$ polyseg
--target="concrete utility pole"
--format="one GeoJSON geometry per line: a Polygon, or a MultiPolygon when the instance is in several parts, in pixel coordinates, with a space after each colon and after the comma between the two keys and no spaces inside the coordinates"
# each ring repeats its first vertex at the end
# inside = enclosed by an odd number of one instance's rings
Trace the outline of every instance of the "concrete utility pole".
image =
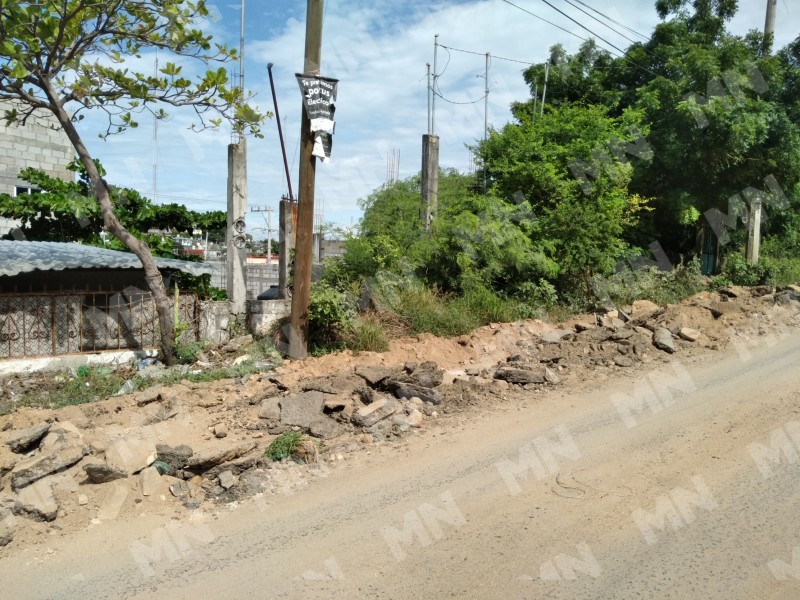
{"type": "Polygon", "coordinates": [[[246,313],[246,261],[247,253],[245,233],[245,215],[247,208],[247,194],[246,138],[242,137],[240,142],[228,145],[227,217],[227,258],[226,262],[227,272],[227,290],[231,314],[239,316],[246,313]]]}
{"type": "Polygon", "coordinates": [[[765,37],[769,34],[774,34],[776,15],[777,0],[767,0],[767,9],[766,16],[764,33],[765,37]]]}
{"type": "Polygon", "coordinates": [[[437,66],[438,34],[435,35],[434,52],[433,75],[431,84],[430,66],[428,73],[428,98],[429,104],[428,127],[428,133],[422,136],[422,160],[420,185],[421,189],[421,218],[424,229],[428,231],[438,208],[438,176],[439,154],[439,138],[435,134],[435,89],[437,77],[437,66]]]}
{"type": "MultiPolygon", "coordinates": [[[[757,265],[759,261],[760,243],[760,231],[762,216],[762,202],[760,197],[755,197],[750,200],[750,213],[748,221],[748,232],[746,252],[746,258],[750,264],[757,265]]],[[[774,33],[776,14],[777,0],[767,0],[767,5],[764,34],[765,38],[772,37],[774,33]]]]}
{"type": "MultiPolygon", "coordinates": [[[[314,137],[311,131],[310,121],[304,105],[302,109],[300,149],[298,207],[295,266],[290,327],[288,334],[288,356],[294,359],[305,359],[307,355],[308,323],[308,312],[311,282],[312,258],[312,243],[314,219],[314,204],[316,159],[313,155],[314,137]]],[[[323,0],[307,0],[307,15],[304,66],[303,75],[316,76],[320,75],[323,10],[323,0]]]]}
{"type": "Polygon", "coordinates": [[[295,202],[288,198],[284,197],[280,200],[279,211],[279,264],[278,268],[279,282],[279,295],[281,299],[285,299],[289,298],[290,262],[292,250],[295,248],[295,238],[294,215],[296,207],[295,202]]]}

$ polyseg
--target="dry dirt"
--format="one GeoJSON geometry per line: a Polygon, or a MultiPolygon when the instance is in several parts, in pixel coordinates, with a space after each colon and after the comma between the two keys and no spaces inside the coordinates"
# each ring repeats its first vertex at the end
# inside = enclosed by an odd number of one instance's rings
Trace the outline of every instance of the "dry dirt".
{"type": "MultiPolygon", "coordinates": [[[[678,305],[660,307],[641,301],[617,314],[581,315],[557,326],[536,321],[489,325],[460,338],[444,339],[428,335],[392,341],[388,353],[343,353],[285,363],[277,369],[244,379],[198,384],[184,383],[57,410],[21,409],[0,418],[0,537],[0,557],[21,548],[33,547],[114,521],[126,522],[157,517],[179,517],[201,506],[207,510],[301,488],[333,469],[349,468],[373,452],[392,448],[406,437],[462,427],[475,416],[562,393],[593,389],[612,378],[650,369],[678,358],[686,364],[713,360],[718,351],[734,348],[741,356],[755,345],[774,344],[800,323],[800,288],[791,287],[780,290],[733,288],[721,292],[699,294],[678,305]],[[324,439],[320,465],[297,465],[294,461],[271,462],[263,454],[279,433],[292,430],[310,432],[324,439]],[[383,367],[416,386],[421,375],[438,373],[443,381],[419,388],[438,395],[438,405],[412,397],[396,398],[398,390],[353,374],[368,367],[383,367]],[[165,459],[157,444],[190,447],[192,458],[178,461],[162,477],[152,464],[165,459]],[[326,406],[308,423],[287,416],[298,394],[304,411],[310,394],[318,394],[326,406]],[[125,472],[111,482],[93,483],[87,475],[87,464],[109,466],[125,472]],[[47,432],[15,451],[8,445],[23,430],[44,424],[49,427],[47,432]],[[668,330],[672,351],[657,348],[652,340],[660,328],[668,330]],[[373,424],[358,416],[381,404],[388,413],[373,424]],[[507,382],[521,375],[532,382],[521,385],[507,382]],[[51,456],[56,460],[51,470],[41,462],[51,456]]],[[[13,382],[2,382],[4,390],[13,390],[13,382]]]]}

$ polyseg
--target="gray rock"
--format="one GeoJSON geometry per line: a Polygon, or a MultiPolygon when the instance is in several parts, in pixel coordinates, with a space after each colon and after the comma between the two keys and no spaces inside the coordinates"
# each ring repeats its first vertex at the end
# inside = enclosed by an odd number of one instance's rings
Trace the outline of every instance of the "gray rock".
{"type": "Polygon", "coordinates": [[[24,514],[35,520],[42,521],[51,521],[55,520],[58,514],[59,507],[51,487],[49,483],[45,481],[37,481],[37,482],[24,488],[18,492],[14,509],[17,514],[24,514]]]}
{"type": "Polygon", "coordinates": [[[543,370],[522,369],[512,368],[500,368],[494,373],[494,378],[506,381],[518,385],[537,384],[541,384],[547,381],[543,370]]]}
{"type": "Polygon", "coordinates": [[[541,336],[542,342],[547,343],[556,343],[561,342],[564,337],[574,332],[565,329],[559,329],[548,332],[541,336]]]}
{"type": "Polygon", "coordinates": [[[614,362],[617,366],[624,367],[630,367],[634,365],[634,360],[628,357],[620,355],[614,358],[614,362]]]}
{"type": "Polygon", "coordinates": [[[181,499],[188,498],[190,494],[190,484],[186,481],[180,480],[170,484],[169,489],[172,495],[177,498],[181,499]]]}
{"type": "MultiPolygon", "coordinates": [[[[14,467],[19,461],[23,459],[20,455],[14,453],[7,447],[3,445],[0,445],[0,480],[9,472],[12,471],[14,467]]],[[[0,489],[2,488],[2,484],[0,484],[0,489]]]]}
{"type": "Polygon", "coordinates": [[[264,472],[256,469],[251,469],[239,475],[239,488],[240,486],[245,494],[252,496],[264,492],[267,487],[265,479],[266,476],[264,472]]]}
{"type": "Polygon", "coordinates": [[[310,391],[281,398],[279,403],[281,409],[280,416],[280,420],[283,424],[292,425],[308,428],[311,422],[315,421],[323,411],[324,397],[323,393],[316,391],[310,391]]]}
{"type": "Polygon", "coordinates": [[[575,331],[579,333],[593,329],[597,326],[587,322],[577,322],[574,326],[575,331]]]}
{"type": "Polygon", "coordinates": [[[33,427],[14,431],[12,431],[11,436],[4,442],[9,446],[12,451],[19,453],[24,453],[43,438],[50,428],[50,423],[42,423],[33,427]]]}
{"type": "Polygon", "coordinates": [[[321,416],[310,424],[309,428],[311,435],[327,440],[335,438],[341,435],[346,431],[344,427],[332,418],[325,416],[321,416]]]}
{"type": "Polygon", "coordinates": [[[676,350],[671,332],[669,330],[660,327],[654,331],[653,344],[655,347],[669,353],[674,353],[676,350]]]}
{"type": "Polygon", "coordinates": [[[544,373],[545,378],[548,383],[553,384],[559,384],[561,381],[557,374],[549,368],[545,368],[544,373]]]}
{"type": "Polygon", "coordinates": [[[400,406],[398,402],[392,399],[384,397],[376,400],[371,404],[358,410],[353,416],[353,421],[358,425],[365,427],[371,427],[380,421],[394,414],[400,406]]]}
{"type": "Polygon", "coordinates": [[[430,361],[425,361],[418,366],[410,373],[398,378],[398,381],[415,385],[425,388],[433,388],[439,386],[443,381],[444,375],[444,371],[438,368],[437,363],[430,361]]]}
{"type": "Polygon", "coordinates": [[[220,464],[231,461],[244,455],[256,448],[257,442],[248,442],[230,448],[195,454],[188,460],[187,465],[191,471],[203,471],[220,464]]]}
{"type": "Polygon", "coordinates": [[[692,328],[684,327],[679,330],[679,336],[683,339],[692,342],[694,342],[698,340],[702,332],[692,328]]]}
{"type": "Polygon", "coordinates": [[[185,444],[174,447],[164,444],[159,444],[156,446],[157,460],[167,464],[168,468],[166,474],[171,476],[188,464],[189,459],[193,456],[193,452],[192,448],[185,444]]]}
{"type": "Polygon", "coordinates": [[[18,490],[35,482],[47,476],[61,471],[80,461],[87,452],[86,447],[81,445],[73,445],[59,448],[46,453],[42,453],[18,463],[11,472],[11,483],[13,489],[18,490]]]}
{"type": "Polygon", "coordinates": [[[11,510],[0,506],[0,547],[8,545],[13,539],[16,527],[16,520],[11,510]]]}
{"type": "Polygon", "coordinates": [[[379,366],[359,366],[355,368],[355,374],[365,380],[367,384],[373,387],[377,387],[386,379],[395,373],[395,371],[387,367],[379,366]]]}
{"type": "Polygon", "coordinates": [[[270,397],[262,400],[259,414],[259,418],[277,422],[280,420],[280,411],[281,413],[280,403],[281,397],[270,397]]]}
{"type": "Polygon", "coordinates": [[[219,484],[223,489],[228,490],[236,484],[236,478],[230,470],[224,471],[218,475],[219,484]]]}
{"type": "Polygon", "coordinates": [[[615,341],[620,341],[628,339],[634,335],[635,335],[635,331],[628,329],[622,329],[615,332],[611,335],[611,339],[615,341]]]}
{"type": "Polygon", "coordinates": [[[128,477],[128,471],[112,467],[103,462],[94,462],[83,465],[83,469],[91,482],[97,484],[104,483],[128,477]]]}
{"type": "Polygon", "coordinates": [[[436,389],[426,388],[408,383],[397,384],[395,391],[394,392],[397,398],[404,399],[410,399],[416,397],[427,403],[437,405],[442,403],[442,396],[436,389]]]}
{"type": "Polygon", "coordinates": [[[156,467],[151,466],[142,470],[139,476],[140,489],[143,496],[153,496],[158,495],[164,491],[166,482],[162,479],[161,475],[156,467]]]}

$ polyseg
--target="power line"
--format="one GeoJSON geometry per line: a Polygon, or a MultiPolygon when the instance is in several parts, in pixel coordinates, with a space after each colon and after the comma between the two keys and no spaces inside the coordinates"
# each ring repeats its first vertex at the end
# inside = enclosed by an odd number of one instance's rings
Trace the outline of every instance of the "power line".
{"type": "Polygon", "coordinates": [[[540,0],[576,24],[583,29],[584,29],[598,39],[599,39],[619,52],[623,55],[626,53],[624,51],[601,36],[597,34],[581,23],[574,18],[552,4],[547,0],[540,0]]]}
{"type": "Polygon", "coordinates": [[[486,95],[483,96],[475,100],[462,102],[454,101],[448,99],[444,97],[441,93],[434,90],[433,93],[440,98],[446,102],[457,105],[464,105],[475,104],[485,99],[486,95]]]}
{"type": "Polygon", "coordinates": [[[628,37],[624,34],[605,23],[582,8],[569,0],[565,0],[563,1],[575,8],[608,29],[632,43],[637,43],[637,41],[632,39],[628,37]]]}
{"type": "Polygon", "coordinates": [[[606,15],[602,12],[597,10],[581,0],[575,0],[580,4],[600,15],[611,22],[616,24],[622,27],[632,33],[642,38],[647,41],[649,38],[643,34],[606,15]]]}
{"type": "Polygon", "coordinates": [[[513,3],[509,0],[501,0],[504,2],[532,16],[577,38],[583,41],[588,41],[588,39],[580,36],[571,31],[556,24],[526,9],[525,9],[518,5],[513,3]]]}
{"type": "MultiPolygon", "coordinates": [[[[466,50],[447,46],[443,44],[439,44],[439,46],[446,49],[473,55],[485,56],[486,53],[479,52],[466,50]]],[[[501,60],[528,65],[534,65],[538,63],[536,63],[503,57],[492,54],[491,55],[492,60],[496,59],[501,60]]]]}
{"type": "MultiPolygon", "coordinates": [[[[616,52],[605,50],[611,54],[616,54],[618,58],[654,76],[658,76],[654,71],[642,66],[626,57],[625,52],[584,26],[576,20],[551,4],[545,0],[541,0],[551,7],[602,41],[616,50],[616,52]]],[[[578,35],[543,18],[531,12],[508,0],[501,0],[512,6],[565,32],[583,41],[588,41],[588,39],[578,35]]]]}

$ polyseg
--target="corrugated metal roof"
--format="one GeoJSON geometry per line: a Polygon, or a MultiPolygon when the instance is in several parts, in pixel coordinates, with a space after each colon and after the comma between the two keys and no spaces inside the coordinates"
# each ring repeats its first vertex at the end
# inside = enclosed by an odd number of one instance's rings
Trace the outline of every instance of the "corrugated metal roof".
{"type": "MultiPolygon", "coordinates": [[[[0,240],[0,276],[10,276],[37,271],[104,268],[109,269],[142,269],[141,263],[135,254],[74,243],[0,240]]],[[[159,269],[176,270],[196,275],[213,273],[213,268],[210,264],[167,258],[156,258],[156,263],[159,269]]]]}

